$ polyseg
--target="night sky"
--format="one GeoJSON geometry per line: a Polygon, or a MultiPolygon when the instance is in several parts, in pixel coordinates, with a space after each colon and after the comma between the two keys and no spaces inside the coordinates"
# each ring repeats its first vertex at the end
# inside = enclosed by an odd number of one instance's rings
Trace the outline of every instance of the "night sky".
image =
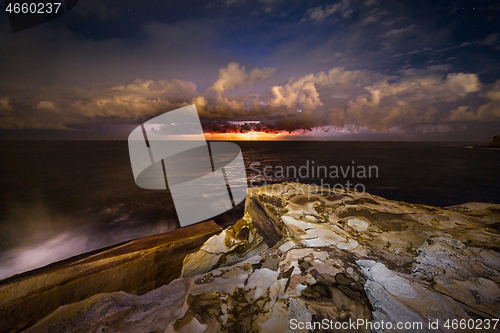
{"type": "Polygon", "coordinates": [[[141,1],[122,1],[81,0],[74,9],[53,22],[13,34],[3,8],[0,17],[0,139],[125,139],[136,125],[155,116],[188,104],[196,104],[208,138],[237,139],[248,137],[261,139],[376,140],[437,140],[488,141],[500,131],[500,2],[496,1],[305,1],[283,0],[141,1]]]}

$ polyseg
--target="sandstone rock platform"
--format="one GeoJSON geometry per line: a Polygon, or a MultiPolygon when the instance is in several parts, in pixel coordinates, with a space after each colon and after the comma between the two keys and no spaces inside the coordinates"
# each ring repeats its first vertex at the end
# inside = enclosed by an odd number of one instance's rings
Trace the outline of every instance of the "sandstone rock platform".
{"type": "Polygon", "coordinates": [[[500,204],[472,203],[443,208],[393,201],[365,193],[346,192],[295,183],[284,183],[249,189],[243,219],[208,239],[199,250],[186,256],[183,261],[181,277],[143,295],[134,295],[123,292],[102,293],[76,303],[62,306],[30,328],[25,332],[302,332],[383,332],[382,322],[419,324],[422,329],[406,328],[387,330],[402,332],[465,332],[474,330],[458,326],[446,328],[445,322],[484,323],[489,321],[493,327],[494,320],[500,318],[500,204]],[[324,323],[325,319],[330,325],[362,321],[371,325],[342,328],[317,326],[313,330],[292,323],[324,323]],[[439,323],[438,329],[428,327],[430,321],[439,323]]]}

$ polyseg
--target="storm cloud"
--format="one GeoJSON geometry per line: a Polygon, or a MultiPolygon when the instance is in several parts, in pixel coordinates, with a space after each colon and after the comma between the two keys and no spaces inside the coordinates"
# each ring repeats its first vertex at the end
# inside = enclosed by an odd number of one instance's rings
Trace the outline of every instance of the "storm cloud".
{"type": "Polygon", "coordinates": [[[472,6],[465,3],[425,2],[419,5],[381,1],[356,2],[345,0],[328,2],[278,1],[214,1],[203,4],[191,3],[160,4],[153,10],[150,4],[121,3],[114,6],[89,0],[66,15],[48,24],[16,34],[11,33],[3,17],[0,26],[0,129],[9,135],[19,130],[42,129],[73,132],[85,129],[81,137],[89,136],[103,124],[136,124],[162,113],[195,103],[206,130],[211,133],[258,131],[269,133],[349,133],[356,131],[395,133],[454,132],[468,127],[482,128],[474,134],[477,139],[485,139],[500,128],[500,42],[497,21],[500,11],[488,3],[472,6]]]}

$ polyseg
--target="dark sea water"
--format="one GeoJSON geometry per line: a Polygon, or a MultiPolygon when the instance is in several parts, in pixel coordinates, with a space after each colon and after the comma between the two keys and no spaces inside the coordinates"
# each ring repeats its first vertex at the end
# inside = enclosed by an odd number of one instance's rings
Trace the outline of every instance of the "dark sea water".
{"type": "MultiPolygon", "coordinates": [[[[136,186],[132,174],[126,141],[0,141],[0,279],[78,254],[131,239],[167,231],[179,227],[172,199],[168,190],[146,190],[136,186]]],[[[357,188],[389,199],[440,206],[454,205],[472,201],[500,203],[500,150],[467,149],[463,143],[363,142],[237,142],[243,152],[249,183],[255,185],[285,181],[345,186],[348,180],[352,187],[360,183],[357,188]],[[364,168],[366,172],[365,177],[357,172],[364,168]],[[331,173],[336,167],[338,171],[338,177],[331,173]],[[372,171],[370,179],[367,171],[370,166],[372,171]],[[323,167],[319,176],[317,166],[323,167]],[[350,168],[345,177],[341,174],[350,168]],[[356,171],[353,178],[352,170],[353,166],[356,171]]],[[[231,224],[242,214],[242,205],[215,220],[221,224],[231,224]]]]}

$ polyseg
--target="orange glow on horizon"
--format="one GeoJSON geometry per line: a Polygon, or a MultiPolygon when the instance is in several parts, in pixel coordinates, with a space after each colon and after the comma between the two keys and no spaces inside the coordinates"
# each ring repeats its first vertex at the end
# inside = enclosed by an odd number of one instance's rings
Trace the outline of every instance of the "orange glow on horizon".
{"type": "Polygon", "coordinates": [[[287,134],[281,133],[271,133],[252,131],[244,133],[218,133],[214,134],[210,133],[205,133],[205,139],[207,140],[240,141],[248,141],[271,140],[279,140],[278,137],[287,134]]]}

